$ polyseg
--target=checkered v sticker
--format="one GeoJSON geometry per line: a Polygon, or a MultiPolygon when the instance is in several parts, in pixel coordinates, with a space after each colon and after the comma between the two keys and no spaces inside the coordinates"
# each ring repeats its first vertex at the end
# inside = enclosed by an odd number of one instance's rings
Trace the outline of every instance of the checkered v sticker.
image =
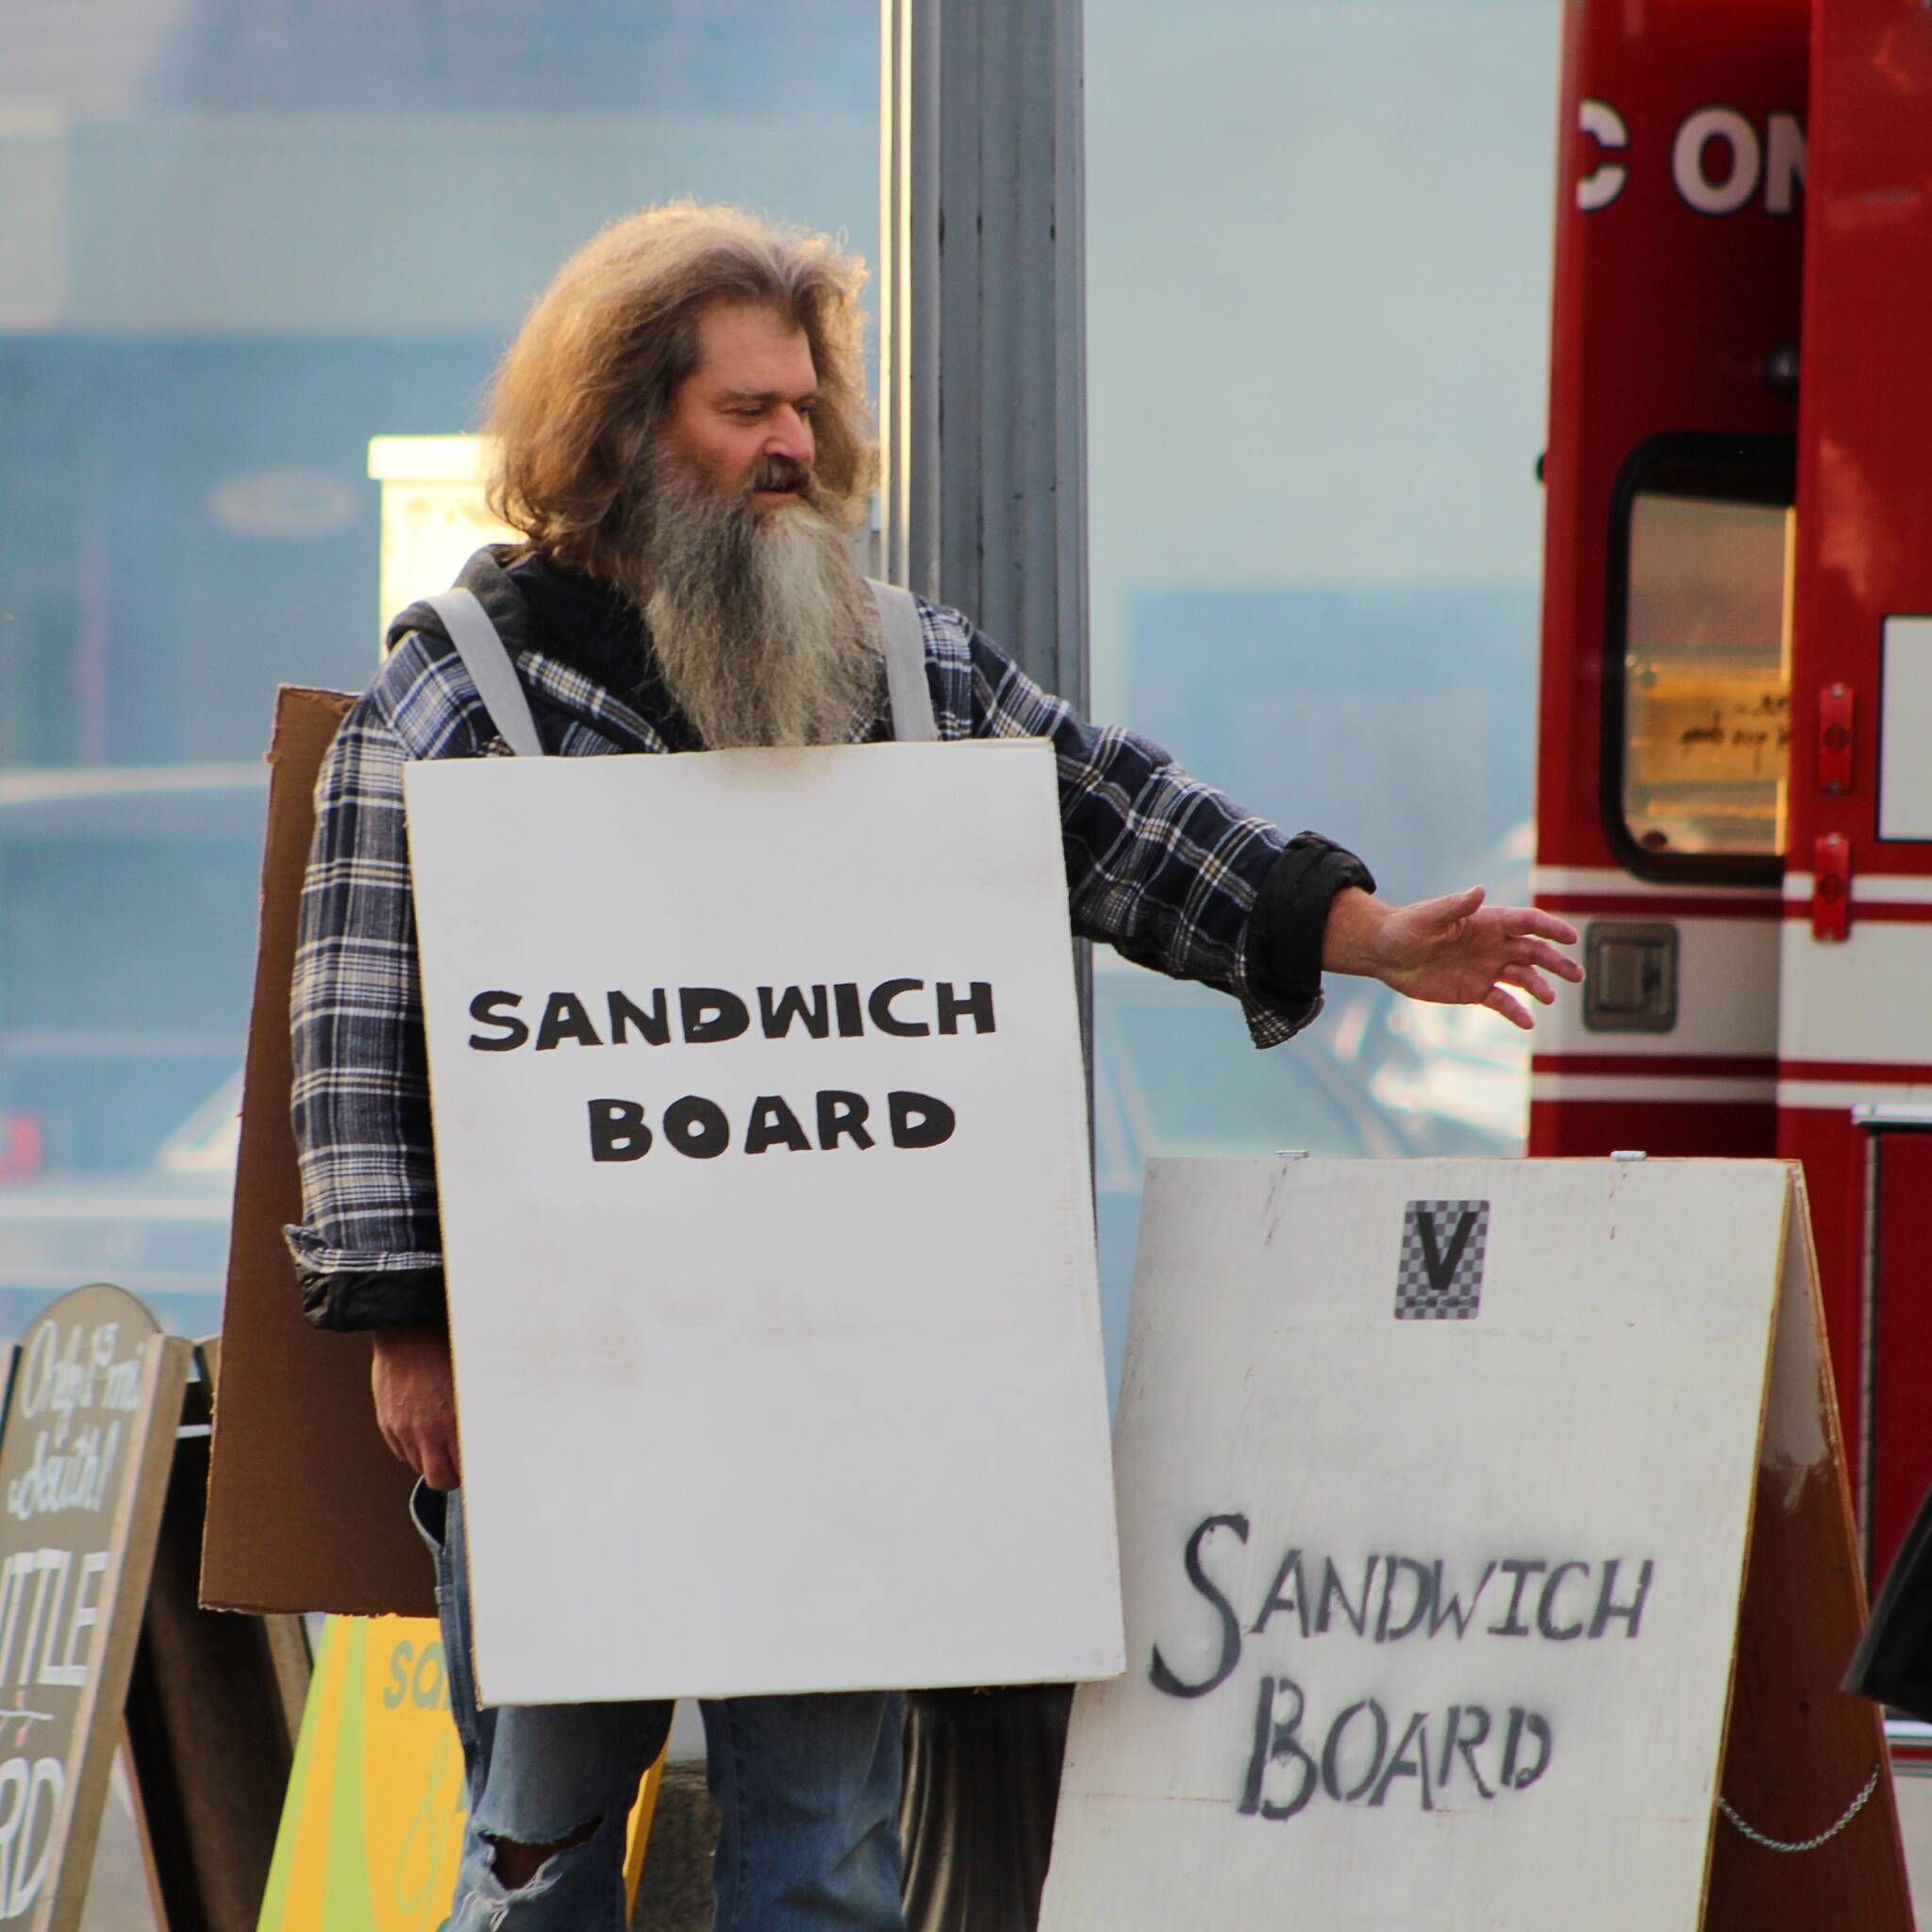
{"type": "Polygon", "coordinates": [[[1397,1320],[1470,1320],[1478,1314],[1487,1242],[1490,1202],[1470,1200],[1424,1200],[1407,1203],[1394,1311],[1397,1320]]]}

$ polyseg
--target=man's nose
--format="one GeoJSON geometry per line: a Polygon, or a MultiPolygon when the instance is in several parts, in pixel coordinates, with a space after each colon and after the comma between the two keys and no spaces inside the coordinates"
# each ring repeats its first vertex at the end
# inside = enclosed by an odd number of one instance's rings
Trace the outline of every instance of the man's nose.
{"type": "Polygon", "coordinates": [[[809,468],[815,456],[815,444],[809,423],[798,410],[787,408],[781,411],[761,454],[784,458],[809,468]]]}

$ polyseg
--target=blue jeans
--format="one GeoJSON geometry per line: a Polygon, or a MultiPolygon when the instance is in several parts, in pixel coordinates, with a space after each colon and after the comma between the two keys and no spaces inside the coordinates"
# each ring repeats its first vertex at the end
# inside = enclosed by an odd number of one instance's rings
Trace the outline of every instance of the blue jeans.
{"type": "MultiPolygon", "coordinates": [[[[666,1701],[477,1708],[471,1665],[469,1591],[460,1491],[441,1496],[418,1485],[410,1508],[436,1557],[437,1590],[452,1708],[464,1753],[471,1807],[449,1932],[622,1932],[627,1922],[623,1876],[626,1822],[643,1773],[666,1742],[674,1707],[666,1701]],[[590,1836],[551,1855],[523,1887],[507,1889],[492,1867],[493,1839],[540,1847],[572,1838],[595,1821],[590,1836]]],[[[902,1759],[901,1700],[895,1692],[705,1700],[709,1787],[721,1809],[721,1830],[714,1868],[715,1932],[903,1932],[898,1819],[902,1759]]]]}

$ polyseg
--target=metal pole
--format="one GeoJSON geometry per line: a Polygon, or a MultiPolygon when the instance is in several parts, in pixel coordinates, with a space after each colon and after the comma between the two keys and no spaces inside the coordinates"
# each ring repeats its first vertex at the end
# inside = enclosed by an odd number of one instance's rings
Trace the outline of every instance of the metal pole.
{"type": "MultiPolygon", "coordinates": [[[[882,0],[882,302],[881,386],[883,568],[889,579],[963,610],[1033,678],[1084,711],[1088,697],[1081,0],[882,0]]],[[[908,1932],[1015,1932],[1035,1925],[1050,1845],[1071,1693],[1064,1686],[925,1693],[909,1700],[903,1815],[908,1932]]],[[[1081,950],[1083,1031],[1091,1035],[1091,980],[1081,950]]]]}
{"type": "Polygon", "coordinates": [[[1040,682],[1083,709],[1088,696],[1081,19],[1079,0],[883,0],[881,406],[885,570],[891,580],[962,609],[1040,682]]]}

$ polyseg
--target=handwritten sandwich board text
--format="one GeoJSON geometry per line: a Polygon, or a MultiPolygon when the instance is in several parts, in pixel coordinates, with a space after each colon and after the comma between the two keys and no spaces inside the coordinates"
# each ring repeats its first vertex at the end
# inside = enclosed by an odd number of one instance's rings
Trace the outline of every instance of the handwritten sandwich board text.
{"type": "MultiPolygon", "coordinates": [[[[1179,1555],[1187,1580],[1206,1607],[1213,1661],[1197,1675],[1177,1671],[1156,1641],[1146,1670],[1155,1690],[1182,1700],[1211,1697],[1235,1679],[1246,1654],[1274,1655],[1282,1641],[1478,1646],[1499,1641],[1568,1644],[1638,1640],[1657,1571],[1651,1557],[1499,1555],[1470,1562],[1383,1551],[1341,1558],[1303,1545],[1288,1545],[1258,1600],[1244,1604],[1208,1571],[1216,1541],[1251,1541],[1248,1515],[1231,1512],[1208,1515],[1193,1528],[1179,1555]]],[[[1550,1769],[1558,1742],[1548,1713],[1526,1706],[1470,1699],[1427,1710],[1391,1709],[1374,1694],[1312,1701],[1304,1682],[1315,1667],[1264,1662],[1252,1673],[1253,1742],[1236,1806],[1242,1816],[1285,1823],[1321,1800],[1379,1808],[1403,1798],[1428,1811],[1445,1792],[1489,1799],[1536,1784],[1550,1769]]],[[[1199,1631],[1182,1634],[1198,1649],[1199,1631]]]]}

